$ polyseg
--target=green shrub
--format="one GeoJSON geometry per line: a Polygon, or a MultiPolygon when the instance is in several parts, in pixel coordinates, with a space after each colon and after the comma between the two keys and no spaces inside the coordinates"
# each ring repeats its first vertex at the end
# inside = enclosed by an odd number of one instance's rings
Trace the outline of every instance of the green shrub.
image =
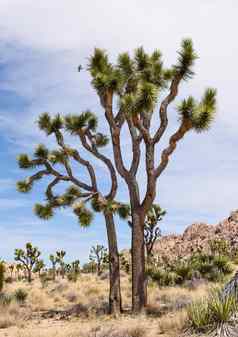
{"type": "Polygon", "coordinates": [[[5,306],[11,305],[9,304],[12,302],[13,298],[12,296],[7,294],[1,293],[0,296],[0,305],[5,306]]]}
{"type": "Polygon", "coordinates": [[[232,273],[233,269],[230,263],[230,261],[228,257],[227,256],[217,255],[219,256],[215,256],[213,262],[214,260],[214,264],[218,269],[219,271],[226,275],[232,273]]]}
{"type": "Polygon", "coordinates": [[[14,296],[17,302],[23,304],[25,301],[28,295],[26,291],[23,289],[20,288],[16,290],[14,294],[14,296]]]}
{"type": "Polygon", "coordinates": [[[73,272],[67,274],[67,279],[72,282],[76,282],[78,279],[78,275],[80,274],[73,272]]]}
{"type": "Polygon", "coordinates": [[[179,276],[176,278],[182,282],[184,282],[186,280],[190,280],[192,277],[193,272],[192,267],[189,263],[189,262],[185,261],[187,262],[182,262],[178,263],[175,267],[175,273],[179,276]]]}

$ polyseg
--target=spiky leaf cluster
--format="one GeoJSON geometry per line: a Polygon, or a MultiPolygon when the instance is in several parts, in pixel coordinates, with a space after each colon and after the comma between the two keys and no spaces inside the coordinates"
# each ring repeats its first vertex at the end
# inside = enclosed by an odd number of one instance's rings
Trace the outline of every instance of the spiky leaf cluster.
{"type": "Polygon", "coordinates": [[[193,129],[197,132],[201,132],[209,129],[213,120],[214,120],[216,109],[216,89],[208,88],[205,92],[202,98],[201,102],[196,102],[194,98],[191,96],[181,102],[177,109],[180,116],[180,120],[189,120],[191,123],[193,129]]]}
{"type": "Polygon", "coordinates": [[[97,128],[97,117],[90,111],[88,110],[78,115],[73,115],[71,114],[66,116],[64,126],[65,124],[65,129],[72,134],[78,134],[82,129],[87,127],[88,128],[93,131],[97,128]]]}
{"type": "Polygon", "coordinates": [[[73,210],[74,214],[78,217],[79,224],[83,227],[88,227],[91,223],[93,219],[93,213],[87,208],[83,202],[77,202],[77,203],[73,205],[73,210]]]}
{"type": "Polygon", "coordinates": [[[109,62],[108,57],[104,50],[96,48],[93,55],[91,57],[89,63],[89,69],[91,74],[93,78],[92,83],[96,90],[102,95],[107,89],[118,92],[120,92],[123,81],[122,73],[115,67],[109,62]]]}
{"type": "Polygon", "coordinates": [[[184,39],[182,42],[180,51],[178,51],[178,55],[179,55],[177,64],[174,67],[175,73],[182,77],[184,81],[190,78],[194,75],[192,68],[194,64],[194,62],[198,57],[193,47],[193,43],[191,39],[184,39]]]}
{"type": "Polygon", "coordinates": [[[45,205],[37,203],[34,208],[34,211],[36,215],[40,218],[44,220],[48,220],[53,217],[54,213],[53,212],[53,207],[49,204],[51,203],[46,203],[45,205]]]}
{"type": "Polygon", "coordinates": [[[63,128],[63,118],[58,113],[56,116],[52,117],[47,113],[42,113],[44,114],[41,114],[38,120],[38,124],[39,128],[45,132],[48,135],[52,134],[54,132],[63,128]]]}
{"type": "Polygon", "coordinates": [[[31,169],[35,167],[35,166],[32,162],[28,155],[26,154],[20,154],[17,158],[19,168],[24,169],[31,169]]]}
{"type": "Polygon", "coordinates": [[[32,187],[32,182],[31,182],[26,179],[27,180],[19,181],[17,182],[16,186],[18,191],[22,193],[27,193],[31,191],[32,187]]]}
{"type": "Polygon", "coordinates": [[[48,157],[49,152],[47,148],[44,146],[46,145],[40,144],[36,147],[34,154],[35,157],[38,158],[43,159],[47,159],[48,157]]]}

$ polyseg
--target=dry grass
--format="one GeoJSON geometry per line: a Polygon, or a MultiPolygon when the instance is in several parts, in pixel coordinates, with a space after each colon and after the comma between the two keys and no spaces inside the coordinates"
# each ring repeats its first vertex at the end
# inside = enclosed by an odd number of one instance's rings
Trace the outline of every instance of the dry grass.
{"type": "MultiPolygon", "coordinates": [[[[30,286],[24,282],[15,282],[6,285],[5,292],[12,295],[19,288],[24,289],[28,295],[25,304],[21,305],[13,301],[10,305],[0,307],[0,337],[119,337],[153,337],[157,336],[168,337],[180,336],[183,329],[186,318],[186,312],[183,308],[192,300],[203,297],[209,288],[205,285],[201,286],[194,290],[190,290],[178,287],[172,287],[161,289],[155,284],[151,284],[148,290],[149,300],[150,306],[148,310],[149,315],[143,315],[139,317],[134,317],[124,314],[120,318],[115,319],[105,314],[106,307],[108,296],[108,279],[101,279],[94,275],[81,275],[75,283],[60,279],[55,282],[49,282],[47,286],[43,287],[40,281],[36,279],[30,286]],[[78,317],[73,317],[68,320],[60,320],[56,317],[44,319],[41,317],[42,312],[52,310],[64,310],[70,308],[76,304],[80,304],[82,312],[78,317]]],[[[128,309],[130,306],[130,292],[131,285],[127,276],[122,276],[122,286],[123,306],[128,309]]]]}

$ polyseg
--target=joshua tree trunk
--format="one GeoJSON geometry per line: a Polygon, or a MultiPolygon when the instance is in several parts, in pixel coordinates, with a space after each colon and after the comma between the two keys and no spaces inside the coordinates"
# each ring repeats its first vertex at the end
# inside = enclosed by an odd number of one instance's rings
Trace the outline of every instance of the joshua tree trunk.
{"type": "Polygon", "coordinates": [[[27,279],[30,284],[32,280],[32,278],[31,271],[28,267],[27,272],[27,279]]]}
{"type": "Polygon", "coordinates": [[[146,296],[145,267],[145,260],[144,237],[144,223],[145,217],[143,213],[140,209],[136,209],[132,211],[132,219],[133,223],[132,230],[132,307],[133,313],[138,313],[143,311],[147,301],[146,296]]]}
{"type": "Polygon", "coordinates": [[[119,254],[117,244],[117,240],[115,226],[112,212],[106,212],[105,210],[104,214],[106,222],[107,234],[108,238],[109,256],[109,263],[110,281],[109,304],[109,313],[117,315],[122,311],[121,291],[120,286],[120,267],[119,254]]]}

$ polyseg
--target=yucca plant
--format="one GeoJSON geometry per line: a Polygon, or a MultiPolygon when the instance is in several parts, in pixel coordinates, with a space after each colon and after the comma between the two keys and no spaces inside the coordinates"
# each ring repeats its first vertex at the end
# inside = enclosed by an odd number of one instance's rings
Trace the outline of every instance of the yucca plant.
{"type": "Polygon", "coordinates": [[[192,303],[188,306],[187,311],[189,327],[196,332],[200,333],[203,332],[207,331],[209,329],[210,321],[210,314],[208,308],[208,304],[206,299],[202,299],[200,300],[192,303]]]}
{"type": "Polygon", "coordinates": [[[238,306],[236,300],[234,296],[230,295],[223,297],[221,289],[214,289],[211,294],[208,301],[208,307],[210,318],[211,330],[215,333],[217,337],[229,337],[233,335],[236,330],[236,337],[238,333],[238,329],[235,328],[235,325],[237,325],[236,314],[237,316],[238,306]]]}
{"type": "Polygon", "coordinates": [[[14,297],[18,303],[23,304],[25,301],[28,295],[26,291],[23,289],[20,288],[18,289],[14,292],[14,297]]]}

